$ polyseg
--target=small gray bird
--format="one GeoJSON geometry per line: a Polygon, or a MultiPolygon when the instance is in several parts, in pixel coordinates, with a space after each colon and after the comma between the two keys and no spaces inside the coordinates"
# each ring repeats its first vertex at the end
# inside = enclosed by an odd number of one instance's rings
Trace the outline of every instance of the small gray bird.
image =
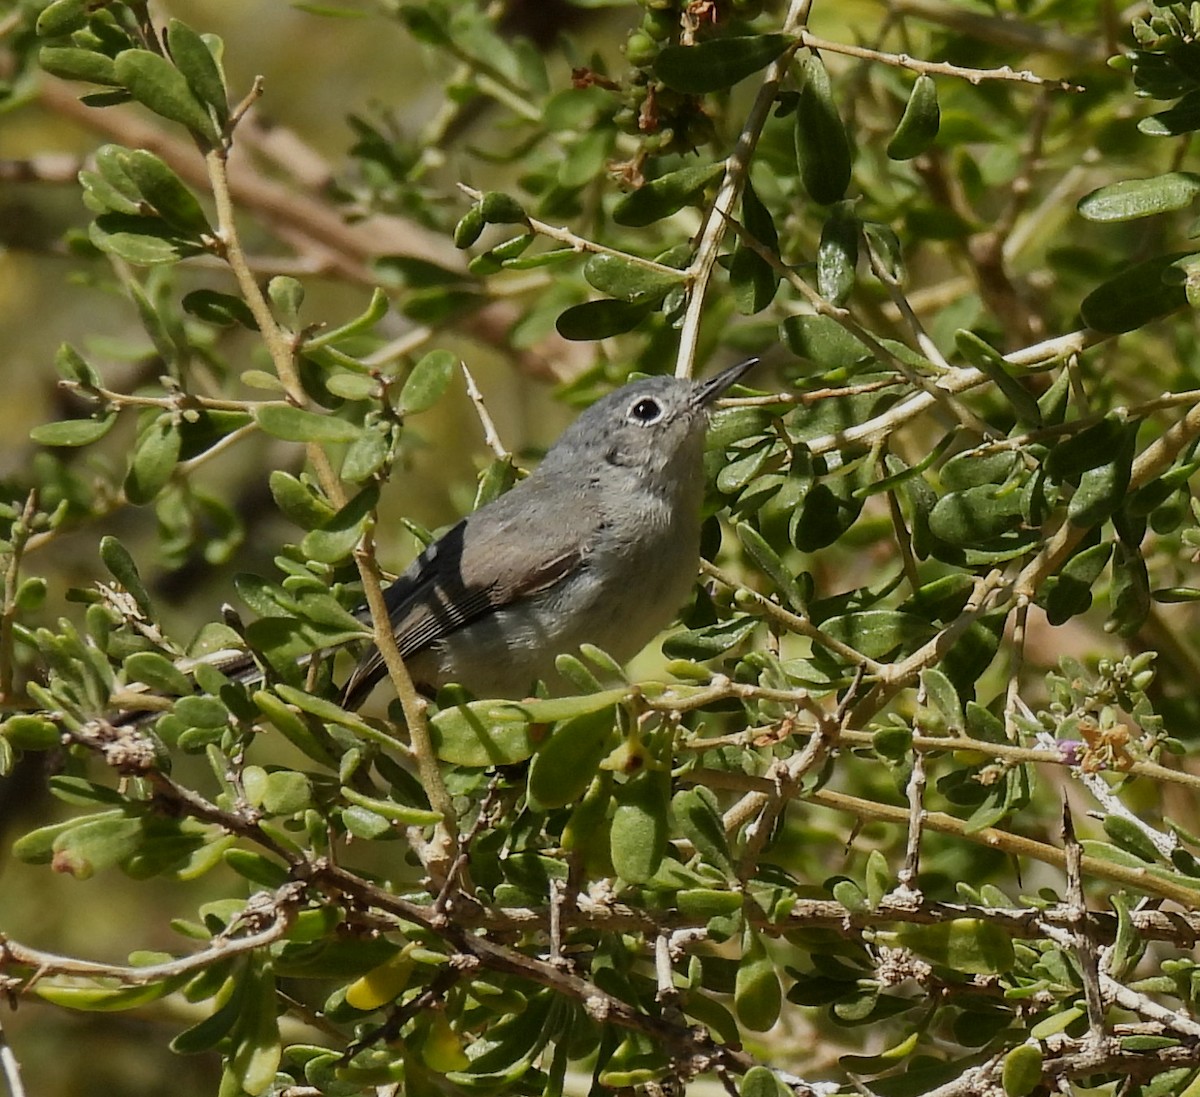
{"type": "MultiPolygon", "coordinates": [[[[589,642],[625,661],[667,625],[687,597],[698,568],[701,507],[704,488],[702,458],[709,406],[757,362],[753,357],[702,382],[659,376],[628,383],[584,411],[551,448],[535,471],[504,495],[465,518],[421,553],[384,593],[398,646],[415,683],[428,693],[448,682],[458,682],[480,697],[523,697],[537,679],[553,678],[556,657],[589,642]]],[[[360,661],[344,687],[343,705],[359,707],[387,672],[378,649],[372,648],[360,661]]]]}

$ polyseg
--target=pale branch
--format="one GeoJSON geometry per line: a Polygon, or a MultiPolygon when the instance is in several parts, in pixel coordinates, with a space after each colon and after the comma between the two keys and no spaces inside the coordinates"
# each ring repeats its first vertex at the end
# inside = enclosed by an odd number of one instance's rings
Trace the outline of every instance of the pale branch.
{"type": "Polygon", "coordinates": [[[442,815],[434,839],[427,851],[426,869],[443,879],[453,861],[457,826],[452,800],[444,784],[426,719],[426,702],[418,693],[400,652],[383,592],[382,578],[375,555],[373,528],[369,524],[354,553],[373,624],[373,639],[387,670],[389,680],[401,704],[419,774],[428,796],[431,808],[442,815]]]}
{"type": "Polygon", "coordinates": [[[475,409],[483,430],[485,441],[498,461],[512,461],[512,454],[503,444],[492,418],[486,407],[483,396],[464,360],[459,362],[470,400],[475,409]]]}
{"type": "Polygon", "coordinates": [[[84,385],[77,381],[61,380],[57,383],[60,389],[75,393],[85,400],[89,400],[117,409],[128,407],[152,407],[170,411],[184,412],[189,409],[242,411],[250,413],[265,406],[280,406],[285,402],[277,400],[265,401],[211,398],[179,390],[165,396],[159,397],[118,392],[102,386],[84,385]]]}
{"type": "MultiPolygon", "coordinates": [[[[712,205],[706,216],[688,272],[690,284],[688,300],[681,328],[675,375],[681,377],[693,376],[700,328],[709,285],[730,217],[748,177],[751,160],[760,135],[768,119],[785,72],[791,61],[791,52],[787,52],[767,67],[763,79],[734,148],[726,160],[724,174],[712,205]]],[[[793,34],[802,29],[807,20],[813,0],[791,0],[781,29],[784,34],[793,34]]]]}
{"type": "Polygon", "coordinates": [[[291,882],[278,889],[273,897],[261,896],[265,901],[256,903],[252,897],[242,916],[232,924],[227,932],[215,938],[211,946],[199,952],[184,957],[145,966],[132,966],[85,961],[32,948],[0,934],[0,972],[11,972],[14,967],[32,969],[29,978],[22,977],[22,990],[29,990],[35,982],[49,976],[85,977],[108,980],[127,987],[144,986],[197,972],[229,957],[264,948],[283,938],[291,927],[297,909],[303,900],[304,884],[291,882]],[[252,928],[246,934],[235,935],[234,930],[244,923],[252,928]]]}
{"type": "Polygon", "coordinates": [[[886,0],[887,11],[901,15],[911,15],[996,46],[1026,52],[1059,54],[1077,63],[1102,65],[1107,61],[1109,52],[1099,37],[1085,38],[1068,34],[1053,27],[1035,25],[1026,20],[1004,15],[988,15],[964,7],[955,0],[886,0]]]}
{"type": "Polygon", "coordinates": [[[872,61],[930,76],[945,76],[963,79],[974,85],[993,80],[1027,83],[1072,92],[1083,92],[1084,88],[1066,81],[1043,78],[1028,70],[1015,70],[1006,65],[996,68],[984,69],[961,66],[949,63],[923,60],[904,53],[891,53],[826,39],[803,29],[800,34],[802,44],[809,49],[846,55],[862,60],[872,61]]]}
{"type": "MultiPolygon", "coordinates": [[[[806,445],[810,452],[818,455],[836,451],[858,444],[868,444],[878,439],[887,437],[901,426],[917,418],[934,406],[936,399],[930,392],[919,392],[912,395],[871,419],[836,432],[807,439],[806,445]]],[[[1069,354],[1114,337],[1085,329],[1042,342],[1004,356],[1009,364],[1030,368],[1053,364],[1069,354]]],[[[958,368],[951,373],[938,376],[936,383],[938,389],[955,395],[987,383],[990,379],[982,371],[974,368],[958,368]]]]}
{"type": "MultiPolygon", "coordinates": [[[[927,829],[951,835],[1019,857],[1028,857],[1061,869],[1065,868],[1065,857],[1062,849],[994,827],[971,830],[965,821],[943,812],[926,812],[924,824],[927,829]]],[[[1082,865],[1087,874],[1145,892],[1174,900],[1190,910],[1197,904],[1197,890],[1155,874],[1150,868],[1133,868],[1085,855],[1082,865]]],[[[891,822],[907,826],[910,818],[908,807],[898,807],[822,788],[802,794],[804,801],[851,814],[861,819],[891,822]]],[[[680,779],[686,784],[699,784],[747,793],[741,802],[754,808],[775,791],[775,784],[766,778],[711,769],[694,769],[683,774],[680,779]]]]}
{"type": "Polygon", "coordinates": [[[701,560],[701,572],[735,591],[737,596],[792,632],[807,637],[843,658],[855,666],[862,666],[866,672],[875,677],[886,673],[886,665],[866,656],[828,634],[812,623],[808,617],[793,613],[769,598],[745,586],[737,580],[706,560],[701,560]]]}
{"type": "Polygon", "coordinates": [[[1101,977],[1099,957],[1096,943],[1087,932],[1087,908],[1082,875],[1082,849],[1076,835],[1067,797],[1062,795],[1062,835],[1066,858],[1066,910],[1073,926],[1065,936],[1065,945],[1075,953],[1081,971],[1091,1039],[1097,1043],[1103,1040],[1106,1030],[1104,994],[1100,984],[1101,977]]]}
{"type": "Polygon", "coordinates": [[[8,1097],[25,1097],[26,1092],[23,1085],[19,1063],[0,1024],[0,1076],[4,1079],[8,1093],[8,1097]]]}

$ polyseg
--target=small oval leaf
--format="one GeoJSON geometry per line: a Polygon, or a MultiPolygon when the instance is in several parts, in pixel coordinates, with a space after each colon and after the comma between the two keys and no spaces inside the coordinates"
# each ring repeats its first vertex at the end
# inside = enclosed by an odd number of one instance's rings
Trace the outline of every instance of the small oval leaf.
{"type": "Polygon", "coordinates": [[[795,134],[797,158],[802,182],[813,201],[829,206],[843,197],[849,184],[851,175],[851,150],[844,127],[833,98],[831,85],[824,64],[816,54],[811,54],[800,61],[802,84],[797,105],[795,134]]]}
{"type": "Polygon", "coordinates": [[[796,39],[781,33],[708,39],[691,46],[670,45],[661,51],[654,66],[656,75],[671,89],[689,94],[703,94],[728,88],[779,58],[796,39]]]}
{"type": "Polygon", "coordinates": [[[940,125],[940,110],[937,97],[936,84],[932,77],[922,73],[917,79],[913,86],[904,111],[886,150],[888,156],[895,160],[905,160],[913,158],[925,150],[936,138],[940,125]]]}

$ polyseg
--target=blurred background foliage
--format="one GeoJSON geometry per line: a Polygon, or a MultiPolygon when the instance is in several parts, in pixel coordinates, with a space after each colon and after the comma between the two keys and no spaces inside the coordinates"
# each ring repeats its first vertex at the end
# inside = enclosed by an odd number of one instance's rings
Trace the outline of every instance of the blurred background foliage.
{"type": "MultiPolygon", "coordinates": [[[[32,1093],[198,1093],[553,1092],[675,1085],[712,1059],[741,1094],[870,1092],[1198,1093],[1195,964],[1197,676],[1196,305],[1191,134],[1200,124],[1196,12],[1185,5],[1015,0],[517,2],[0,3],[0,340],[8,398],[0,402],[0,479],[5,515],[0,931],[23,945],[118,966],[136,949],[175,953],[228,927],[249,894],[306,879],[304,896],[275,891],[275,909],[310,916],[300,932],[134,1004],[108,983],[78,987],[53,966],[40,1002],[19,955],[8,972],[22,1008],[2,1018],[32,1093]],[[445,696],[433,727],[446,791],[473,843],[465,909],[490,931],[474,944],[439,925],[428,849],[437,795],[378,704],[365,720],[303,698],[286,672],[261,701],[201,673],[179,685],[165,661],[230,640],[223,602],[250,618],[290,606],[300,626],[249,634],[261,655],[322,646],[362,596],[349,550],[372,531],[384,566],[400,571],[427,535],[511,483],[512,464],[490,449],[455,362],[468,363],[503,444],[528,468],[577,410],[636,371],[702,373],[746,353],[766,363],[713,423],[706,556],[717,564],[672,635],[621,672],[595,654],[568,666],[581,696],[513,727],[479,699],[503,767],[493,775],[445,696]],[[568,956],[626,1020],[604,1024],[542,958],[557,884],[624,904],[612,925],[563,912],[568,956]],[[170,697],[149,762],[117,763],[96,729],[140,680],[170,697]],[[212,232],[226,151],[234,212],[252,279],[238,282],[212,232]],[[378,522],[333,520],[339,498],[380,484],[378,522]],[[487,979],[446,978],[445,956],[477,947],[487,979]],[[687,930],[665,988],[655,930],[687,930]],[[356,879],[322,878],[314,864],[332,852],[356,879]],[[247,315],[258,303],[282,326],[282,345],[247,315]],[[370,889],[376,879],[415,907],[400,914],[370,889]],[[283,421],[280,393],[323,417],[283,421]],[[80,821],[98,805],[120,805],[118,824],[80,821]],[[1060,815],[1065,797],[1083,841],[1081,851],[1060,815]],[[525,724],[558,724],[541,744],[525,724]]],[[[309,692],[336,698],[325,666],[309,692]]]]}

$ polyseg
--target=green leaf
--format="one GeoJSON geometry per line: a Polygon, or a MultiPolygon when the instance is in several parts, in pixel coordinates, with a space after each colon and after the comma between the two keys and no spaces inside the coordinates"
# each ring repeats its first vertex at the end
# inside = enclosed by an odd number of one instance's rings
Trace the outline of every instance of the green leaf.
{"type": "Polygon", "coordinates": [[[236,324],[251,330],[257,330],[257,322],[242,298],[208,289],[199,289],[190,292],[183,297],[181,304],[185,311],[203,321],[221,327],[230,327],[236,324]]]}
{"type": "Polygon", "coordinates": [[[64,79],[85,81],[108,86],[120,86],[112,59],[104,54],[96,51],[69,47],[43,47],[38,54],[38,63],[46,72],[64,79]]]}
{"type": "Polygon", "coordinates": [[[440,813],[424,808],[415,807],[392,800],[383,800],[365,796],[350,788],[344,787],[340,790],[343,798],[355,805],[371,811],[389,820],[406,825],[426,826],[435,824],[443,818],[440,813]]]}
{"type": "MultiPolygon", "coordinates": [[[[733,301],[742,316],[753,316],[768,306],[779,289],[780,275],[765,258],[739,240],[730,263],[730,287],[733,291],[733,301]]],[[[749,177],[742,191],[742,227],[760,244],[774,254],[779,254],[779,234],[769,210],[762,202],[749,177]]]]}
{"type": "Polygon", "coordinates": [[[183,125],[211,145],[218,145],[222,136],[208,109],[196,98],[182,73],[164,57],[145,49],[131,49],[118,54],[115,60],[115,75],[122,85],[127,88],[134,98],[160,116],[183,125]]]}
{"type": "Polygon", "coordinates": [[[573,341],[586,341],[603,339],[631,331],[647,316],[653,311],[653,306],[607,299],[587,302],[565,309],[556,320],[556,329],[563,338],[573,341]]]}
{"type": "Polygon", "coordinates": [[[131,654],[124,660],[123,669],[128,682],[141,682],[158,691],[174,695],[184,695],[191,692],[192,685],[188,678],[169,659],[157,652],[144,651],[131,654]]]}
{"type": "Polygon", "coordinates": [[[537,745],[529,719],[518,709],[509,704],[495,701],[474,701],[443,709],[430,720],[430,734],[438,759],[457,765],[475,768],[514,764],[531,757],[537,745]]]}
{"type": "Polygon", "coordinates": [[[795,133],[797,157],[803,185],[814,202],[829,206],[843,198],[851,178],[851,151],[846,132],[834,101],[828,74],[819,56],[814,53],[806,56],[798,62],[802,84],[797,105],[795,133]]]}
{"type": "Polygon", "coordinates": [[[1053,445],[1046,457],[1044,467],[1047,474],[1059,480],[1073,479],[1087,470],[1101,466],[1110,460],[1113,452],[1120,443],[1125,432],[1128,421],[1122,412],[1115,411],[1109,413],[1099,422],[1053,445]]]}
{"type": "Polygon", "coordinates": [[[529,804],[534,810],[543,811],[572,804],[582,798],[603,759],[608,752],[615,725],[614,708],[606,707],[562,721],[539,746],[530,763],[527,785],[529,804]]]}
{"type": "Polygon", "coordinates": [[[936,924],[904,924],[887,936],[894,936],[901,946],[912,949],[935,963],[965,974],[980,975],[1000,974],[1010,970],[1016,961],[1012,940],[1002,928],[980,919],[962,918],[936,924]]]}
{"type": "Polygon", "coordinates": [[[615,255],[607,254],[593,254],[584,265],[584,277],[594,288],[610,297],[636,304],[641,304],[658,301],[671,289],[681,284],[685,277],[683,273],[673,274],[653,270],[615,255]]]}
{"type": "Polygon", "coordinates": [[[839,203],[831,212],[823,227],[817,253],[817,283],[820,294],[833,304],[840,305],[847,300],[855,284],[855,270],[858,258],[859,232],[859,222],[852,212],[849,203],[839,203]]]}
{"type": "Polygon", "coordinates": [[[337,724],[358,733],[370,733],[370,726],[361,716],[344,708],[332,701],[283,683],[277,683],[274,688],[276,694],[285,701],[325,722],[337,724]]]}
{"type": "Polygon", "coordinates": [[[135,853],[141,845],[144,837],[142,820],[123,814],[99,817],[62,831],[53,841],[53,863],[57,871],[66,872],[81,880],[89,878],[97,871],[114,865],[135,853]]]}
{"type": "Polygon", "coordinates": [[[956,347],[964,357],[988,376],[1009,402],[1020,421],[1036,428],[1042,425],[1041,412],[1035,397],[1020,381],[1009,373],[1009,368],[1002,355],[970,330],[959,329],[955,334],[956,347]]]}
{"type": "Polygon", "coordinates": [[[669,45],[660,52],[654,66],[656,75],[671,89],[689,94],[703,94],[728,88],[763,68],[781,56],[796,40],[790,36],[781,34],[751,35],[709,39],[690,46],[669,45]]]}
{"type": "MultiPolygon", "coordinates": [[[[213,110],[219,123],[224,127],[229,119],[228,95],[220,68],[206,38],[181,21],[173,18],[168,23],[166,34],[167,45],[172,59],[186,81],[189,88],[199,102],[213,110]]],[[[219,49],[220,41],[213,36],[207,36],[219,49]]]]}
{"type": "Polygon", "coordinates": [[[753,315],[768,307],[776,294],[781,278],[764,257],[746,246],[738,245],[733,252],[729,265],[729,278],[736,308],[744,315],[753,315]]]}
{"type": "Polygon", "coordinates": [[[738,646],[748,639],[758,625],[759,619],[753,616],[738,616],[730,620],[672,634],[664,640],[662,650],[669,658],[693,660],[705,660],[714,658],[738,646]]]}
{"type": "Polygon", "coordinates": [[[1105,832],[1117,846],[1148,863],[1155,863],[1161,859],[1156,847],[1147,834],[1132,821],[1122,816],[1110,814],[1104,816],[1103,825],[1105,832]]]}
{"type": "Polygon", "coordinates": [[[1140,422],[1131,422],[1124,427],[1116,445],[1109,453],[1104,463],[1086,470],[1081,474],[1079,484],[1068,504],[1068,519],[1075,526],[1089,528],[1102,522],[1112,515],[1125,500],[1132,472],[1132,464],[1136,451],[1136,438],[1140,422]]]}
{"type": "Polygon", "coordinates": [[[461,249],[466,249],[476,242],[485,227],[485,223],[479,204],[475,202],[460,219],[456,225],[453,234],[454,245],[461,249]]]}
{"type": "Polygon", "coordinates": [[[548,723],[569,719],[605,709],[628,698],[630,692],[628,687],[620,686],[595,693],[572,697],[533,699],[522,701],[503,701],[495,703],[506,705],[517,710],[528,720],[540,723],[548,723]]]}
{"type": "Polygon", "coordinates": [[[100,250],[117,256],[136,266],[154,266],[174,263],[186,256],[199,253],[204,248],[193,239],[182,237],[163,220],[152,216],[130,216],[118,213],[107,213],[99,215],[88,229],[89,240],[100,250]]]}
{"type": "Polygon", "coordinates": [[[919,679],[925,702],[918,709],[916,718],[927,733],[946,735],[963,733],[964,717],[960,699],[953,684],[942,671],[933,666],[921,671],[919,679]]]}
{"type": "Polygon", "coordinates": [[[56,984],[48,980],[40,980],[34,988],[34,993],[47,1002],[68,1009],[89,1012],[114,1012],[140,1008],[162,998],[178,985],[179,980],[165,980],[138,986],[106,986],[99,982],[92,985],[66,985],[56,984]]]}
{"type": "Polygon", "coordinates": [[[164,413],[154,420],[141,434],[137,440],[124,486],[127,498],[135,505],[144,505],[153,501],[169,480],[179,459],[181,437],[177,424],[173,422],[171,413],[164,413]]]}
{"type": "Polygon", "coordinates": [[[842,1055],[838,1063],[845,1069],[856,1074],[872,1074],[881,1073],[893,1067],[899,1062],[910,1056],[917,1047],[922,1035],[921,1031],[915,1031],[899,1042],[876,1055],[865,1056],[855,1055],[842,1055]]]}
{"type": "Polygon", "coordinates": [[[685,837],[690,841],[706,863],[716,868],[727,876],[734,876],[735,868],[726,836],[721,813],[715,797],[711,791],[701,785],[690,789],[682,790],[673,797],[671,805],[674,817],[685,837]]]}
{"type": "Polygon", "coordinates": [[[1076,208],[1082,217],[1095,222],[1122,222],[1187,208],[1200,194],[1200,174],[1189,172],[1170,172],[1165,174],[1144,179],[1125,180],[1098,188],[1079,200],[1076,208]]]}
{"type": "Polygon", "coordinates": [[[851,527],[863,507],[863,498],[847,498],[844,493],[848,485],[838,485],[820,481],[811,485],[801,501],[798,513],[792,517],[789,527],[789,535],[794,545],[805,552],[813,552],[832,544],[851,527]]]}
{"type": "Polygon", "coordinates": [[[1165,280],[1175,263],[1189,257],[1189,253],[1174,253],[1146,260],[1129,266],[1088,294],[1081,303],[1080,310],[1085,323],[1097,331],[1116,334],[1134,330],[1187,305],[1187,293],[1184,285],[1165,280]]]}
{"type": "Polygon", "coordinates": [[[1169,109],[1139,120],[1137,127],[1140,132],[1146,135],[1172,137],[1190,133],[1200,128],[1200,95],[1192,89],[1169,109]]]}
{"type": "Polygon", "coordinates": [[[301,547],[306,556],[324,563],[336,563],[349,556],[361,539],[367,523],[371,519],[379,498],[379,484],[371,483],[354,497],[340,510],[319,528],[311,531],[304,537],[301,547]]]}
{"type": "Polygon", "coordinates": [[[515,199],[502,192],[492,191],[484,194],[478,203],[484,222],[491,224],[528,224],[528,217],[520,203],[515,199]]]}
{"type": "Polygon", "coordinates": [[[254,409],[254,416],[260,427],[268,434],[288,441],[323,443],[343,443],[355,441],[361,434],[361,428],[355,424],[330,415],[315,413],[290,405],[273,403],[260,405],[254,409]]]}
{"type": "Polygon", "coordinates": [[[62,729],[52,721],[40,716],[28,714],[16,714],[0,723],[0,740],[5,741],[15,749],[37,751],[54,749],[62,742],[62,729]]]}
{"type": "MultiPolygon", "coordinates": [[[[387,313],[389,306],[388,295],[376,287],[366,308],[347,322],[336,327],[322,332],[306,341],[304,348],[306,352],[340,342],[373,329],[387,313]]],[[[294,316],[298,313],[302,298],[301,294],[301,300],[289,303],[282,311],[294,316]]],[[[370,376],[364,370],[364,376],[370,376]]]]}
{"type": "Polygon", "coordinates": [[[414,414],[431,408],[445,393],[453,376],[458,359],[452,352],[442,349],[430,351],[419,360],[406,380],[399,399],[400,414],[414,414]]]}
{"type": "Polygon", "coordinates": [[[131,554],[117,538],[112,536],[104,536],[100,543],[100,551],[101,559],[122,588],[133,597],[141,613],[148,619],[153,620],[153,614],[151,602],[148,592],[141,579],[136,565],[131,554]]]}
{"type": "Polygon", "coordinates": [[[804,596],[797,583],[796,578],[758,531],[748,523],[742,522],[736,526],[737,536],[751,558],[775,586],[793,608],[803,611],[804,605],[804,596]]]}
{"type": "Polygon", "coordinates": [[[739,1097],[789,1097],[792,1091],[778,1080],[774,1072],[764,1066],[753,1066],[742,1078],[739,1087],[739,1097]]]}
{"type": "Polygon", "coordinates": [[[274,977],[268,964],[262,962],[259,971],[249,975],[243,1008],[238,1020],[233,1043],[233,1050],[227,1069],[229,1073],[251,1097],[265,1093],[274,1083],[281,1059],[282,1053],[278,1022],[274,977]]]}
{"type": "Polygon", "coordinates": [[[88,445],[105,436],[116,422],[118,416],[114,413],[110,413],[98,418],[64,420],[38,425],[31,430],[29,436],[32,441],[41,445],[56,447],[76,447],[88,445]]]}
{"type": "Polygon", "coordinates": [[[936,629],[925,620],[912,614],[886,610],[868,610],[831,618],[821,623],[821,630],[871,658],[883,658],[900,647],[922,642],[932,637],[936,629]]]}
{"type": "Polygon", "coordinates": [[[929,75],[921,74],[912,87],[905,109],[894,133],[886,148],[887,155],[893,160],[908,160],[920,154],[936,139],[940,125],[940,112],[935,81],[929,75]]]}
{"type": "Polygon", "coordinates": [[[320,527],[332,519],[336,512],[318,489],[282,470],[274,470],[269,477],[270,490],[277,506],[292,521],[304,528],[310,529],[320,527]]]}
{"type": "Polygon", "coordinates": [[[1092,604],[1092,588],[1099,578],[1107,564],[1113,548],[1112,541],[1106,541],[1079,552],[1064,564],[1057,576],[1052,577],[1039,592],[1036,602],[1044,608],[1049,624],[1056,626],[1063,624],[1072,617],[1085,612],[1092,604]]]}
{"type": "Polygon", "coordinates": [[[1129,638],[1137,634],[1146,620],[1151,608],[1150,587],[1147,565],[1139,548],[1128,546],[1119,540],[1115,543],[1112,565],[1112,580],[1110,588],[1111,616],[1105,627],[1123,638],[1129,638]]]}
{"type": "Polygon", "coordinates": [[[62,343],[55,355],[54,364],[57,371],[63,378],[87,387],[97,387],[100,383],[100,377],[94,368],[69,343],[62,343]]]}
{"type": "Polygon", "coordinates": [[[169,225],[183,233],[196,236],[203,234],[211,235],[212,231],[205,214],[198,201],[171,168],[157,156],[145,149],[135,149],[127,152],[125,159],[126,172],[145,200],[169,225]]]}
{"type": "Polygon", "coordinates": [[[1021,1044],[1010,1051],[1005,1057],[1002,1069],[1002,1086],[1006,1097],[1026,1097],[1036,1089],[1041,1082],[1043,1069],[1043,1057],[1041,1049],[1033,1044],[1021,1044]]]}
{"type": "Polygon", "coordinates": [[[870,359],[873,352],[831,317],[816,315],[793,315],[785,319],[781,325],[783,340],[796,356],[814,362],[827,369],[844,369],[870,359]]]}
{"type": "Polygon", "coordinates": [[[254,704],[284,737],[311,759],[322,765],[332,769],[337,768],[330,746],[299,716],[279,698],[265,690],[257,690],[252,697],[254,704]]]}
{"type": "Polygon", "coordinates": [[[56,37],[70,33],[81,28],[86,24],[89,8],[89,0],[53,0],[40,12],[35,25],[36,33],[43,37],[56,37]]]}
{"type": "Polygon", "coordinates": [[[646,883],[657,872],[666,852],[669,826],[670,773],[665,770],[646,768],[616,789],[617,806],[614,813],[610,835],[610,850],[614,869],[621,878],[632,884],[646,883]]]}
{"type": "Polygon", "coordinates": [[[190,695],[179,698],[174,707],[174,712],[188,726],[203,728],[223,728],[228,724],[230,715],[224,704],[215,697],[190,695]]]}
{"type": "Polygon", "coordinates": [[[782,992],[776,967],[758,934],[747,929],[743,955],[738,965],[735,983],[734,1004],[738,1018],[744,1027],[754,1032],[764,1032],[773,1027],[779,1017],[782,1004],[782,992]]]}
{"type": "Polygon", "coordinates": [[[279,770],[268,775],[261,799],[262,807],[269,813],[284,816],[294,815],[308,807],[312,801],[312,787],[307,777],[299,772],[287,770],[279,770]]]}
{"type": "Polygon", "coordinates": [[[613,219],[617,224],[629,227],[644,227],[673,214],[692,201],[711,183],[724,173],[724,163],[692,166],[667,174],[647,183],[621,198],[613,208],[613,219]]]}
{"type": "Polygon", "coordinates": [[[934,535],[950,545],[968,547],[983,545],[1018,527],[1022,522],[1025,506],[1025,494],[1015,486],[997,486],[988,484],[948,493],[940,497],[928,516],[928,527],[934,535]]]}
{"type": "Polygon", "coordinates": [[[271,304],[284,324],[294,327],[299,326],[299,315],[305,296],[304,286],[300,281],[290,276],[279,275],[272,278],[267,285],[267,293],[271,304]]]}

